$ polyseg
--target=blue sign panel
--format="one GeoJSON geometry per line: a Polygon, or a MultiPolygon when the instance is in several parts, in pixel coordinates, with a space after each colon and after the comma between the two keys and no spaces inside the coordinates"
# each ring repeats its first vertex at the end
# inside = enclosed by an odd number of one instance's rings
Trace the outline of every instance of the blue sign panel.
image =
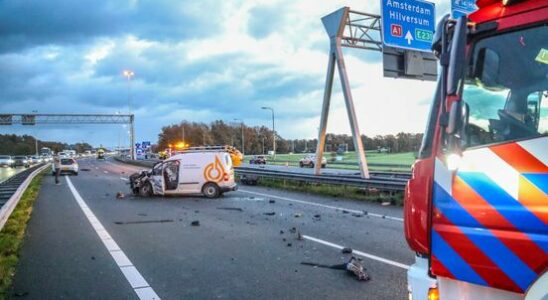
{"type": "Polygon", "coordinates": [[[147,141],[143,141],[141,144],[142,148],[146,148],[145,149],[150,147],[151,143],[152,142],[147,141]]]}
{"type": "Polygon", "coordinates": [[[435,28],[435,7],[434,3],[416,0],[381,0],[382,14],[382,28],[383,44],[390,47],[429,52],[431,51],[431,45],[435,28]]]}
{"type": "Polygon", "coordinates": [[[477,10],[476,1],[474,0],[452,0],[451,3],[451,7],[452,17],[456,19],[457,18],[464,15],[467,15],[477,10]]]}

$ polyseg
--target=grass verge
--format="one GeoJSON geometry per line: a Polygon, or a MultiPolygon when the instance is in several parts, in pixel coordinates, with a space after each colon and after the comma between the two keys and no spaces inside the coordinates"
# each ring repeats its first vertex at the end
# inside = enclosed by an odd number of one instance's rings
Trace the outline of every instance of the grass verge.
{"type": "Polygon", "coordinates": [[[267,187],[308,193],[339,198],[345,198],[380,203],[389,202],[393,205],[399,206],[403,206],[403,192],[394,192],[390,193],[386,192],[381,192],[373,190],[367,190],[363,188],[348,186],[337,185],[319,184],[279,179],[262,178],[258,180],[257,185],[267,187]]]}
{"type": "Polygon", "coordinates": [[[36,176],[31,182],[23,194],[18,204],[7,221],[4,227],[0,233],[0,299],[6,299],[10,298],[8,294],[10,289],[15,271],[19,258],[19,251],[23,242],[28,220],[29,220],[32,212],[34,203],[38,195],[41,186],[43,174],[47,171],[43,171],[36,176]]]}

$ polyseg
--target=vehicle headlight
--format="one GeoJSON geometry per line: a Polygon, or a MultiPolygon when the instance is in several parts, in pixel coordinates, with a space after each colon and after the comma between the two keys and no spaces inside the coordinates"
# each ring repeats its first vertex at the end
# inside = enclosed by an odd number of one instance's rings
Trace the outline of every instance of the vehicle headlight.
{"type": "Polygon", "coordinates": [[[9,158],[8,163],[13,163],[14,162],[11,158],[10,160],[9,158]]]}
{"type": "Polygon", "coordinates": [[[27,160],[23,160],[23,163],[27,163],[28,161],[27,160]]]}

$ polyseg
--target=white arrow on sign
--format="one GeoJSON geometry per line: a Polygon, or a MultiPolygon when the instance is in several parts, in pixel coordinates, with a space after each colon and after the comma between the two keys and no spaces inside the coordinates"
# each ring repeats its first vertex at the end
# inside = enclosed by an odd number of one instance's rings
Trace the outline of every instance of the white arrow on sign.
{"type": "Polygon", "coordinates": [[[407,41],[408,45],[410,45],[412,40],[414,40],[413,36],[412,35],[409,30],[408,30],[405,36],[405,38],[407,41]]]}

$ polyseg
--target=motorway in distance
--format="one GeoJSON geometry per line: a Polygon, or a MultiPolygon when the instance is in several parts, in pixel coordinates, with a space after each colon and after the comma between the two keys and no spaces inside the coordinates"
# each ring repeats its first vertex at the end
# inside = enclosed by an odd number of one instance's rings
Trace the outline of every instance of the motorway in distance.
{"type": "Polygon", "coordinates": [[[1,182],[16,174],[25,169],[22,167],[15,168],[5,167],[0,167],[0,182],[1,182]]]}
{"type": "Polygon", "coordinates": [[[403,236],[402,210],[398,207],[290,192],[260,187],[241,186],[239,190],[217,199],[207,199],[203,197],[162,197],[142,198],[128,195],[127,175],[143,168],[128,165],[112,160],[80,159],[80,175],[64,177],[60,186],[55,185],[52,176],[46,176],[30,222],[15,278],[12,295],[24,295],[23,299],[81,298],[86,299],[135,299],[137,294],[142,299],[400,299],[406,298],[406,272],[413,259],[403,236]],[[342,247],[352,247],[355,257],[361,259],[371,280],[359,281],[345,271],[311,266],[302,263],[333,265],[346,263],[352,255],[340,252],[342,247]],[[117,199],[117,192],[125,193],[124,197],[117,199]]]}

